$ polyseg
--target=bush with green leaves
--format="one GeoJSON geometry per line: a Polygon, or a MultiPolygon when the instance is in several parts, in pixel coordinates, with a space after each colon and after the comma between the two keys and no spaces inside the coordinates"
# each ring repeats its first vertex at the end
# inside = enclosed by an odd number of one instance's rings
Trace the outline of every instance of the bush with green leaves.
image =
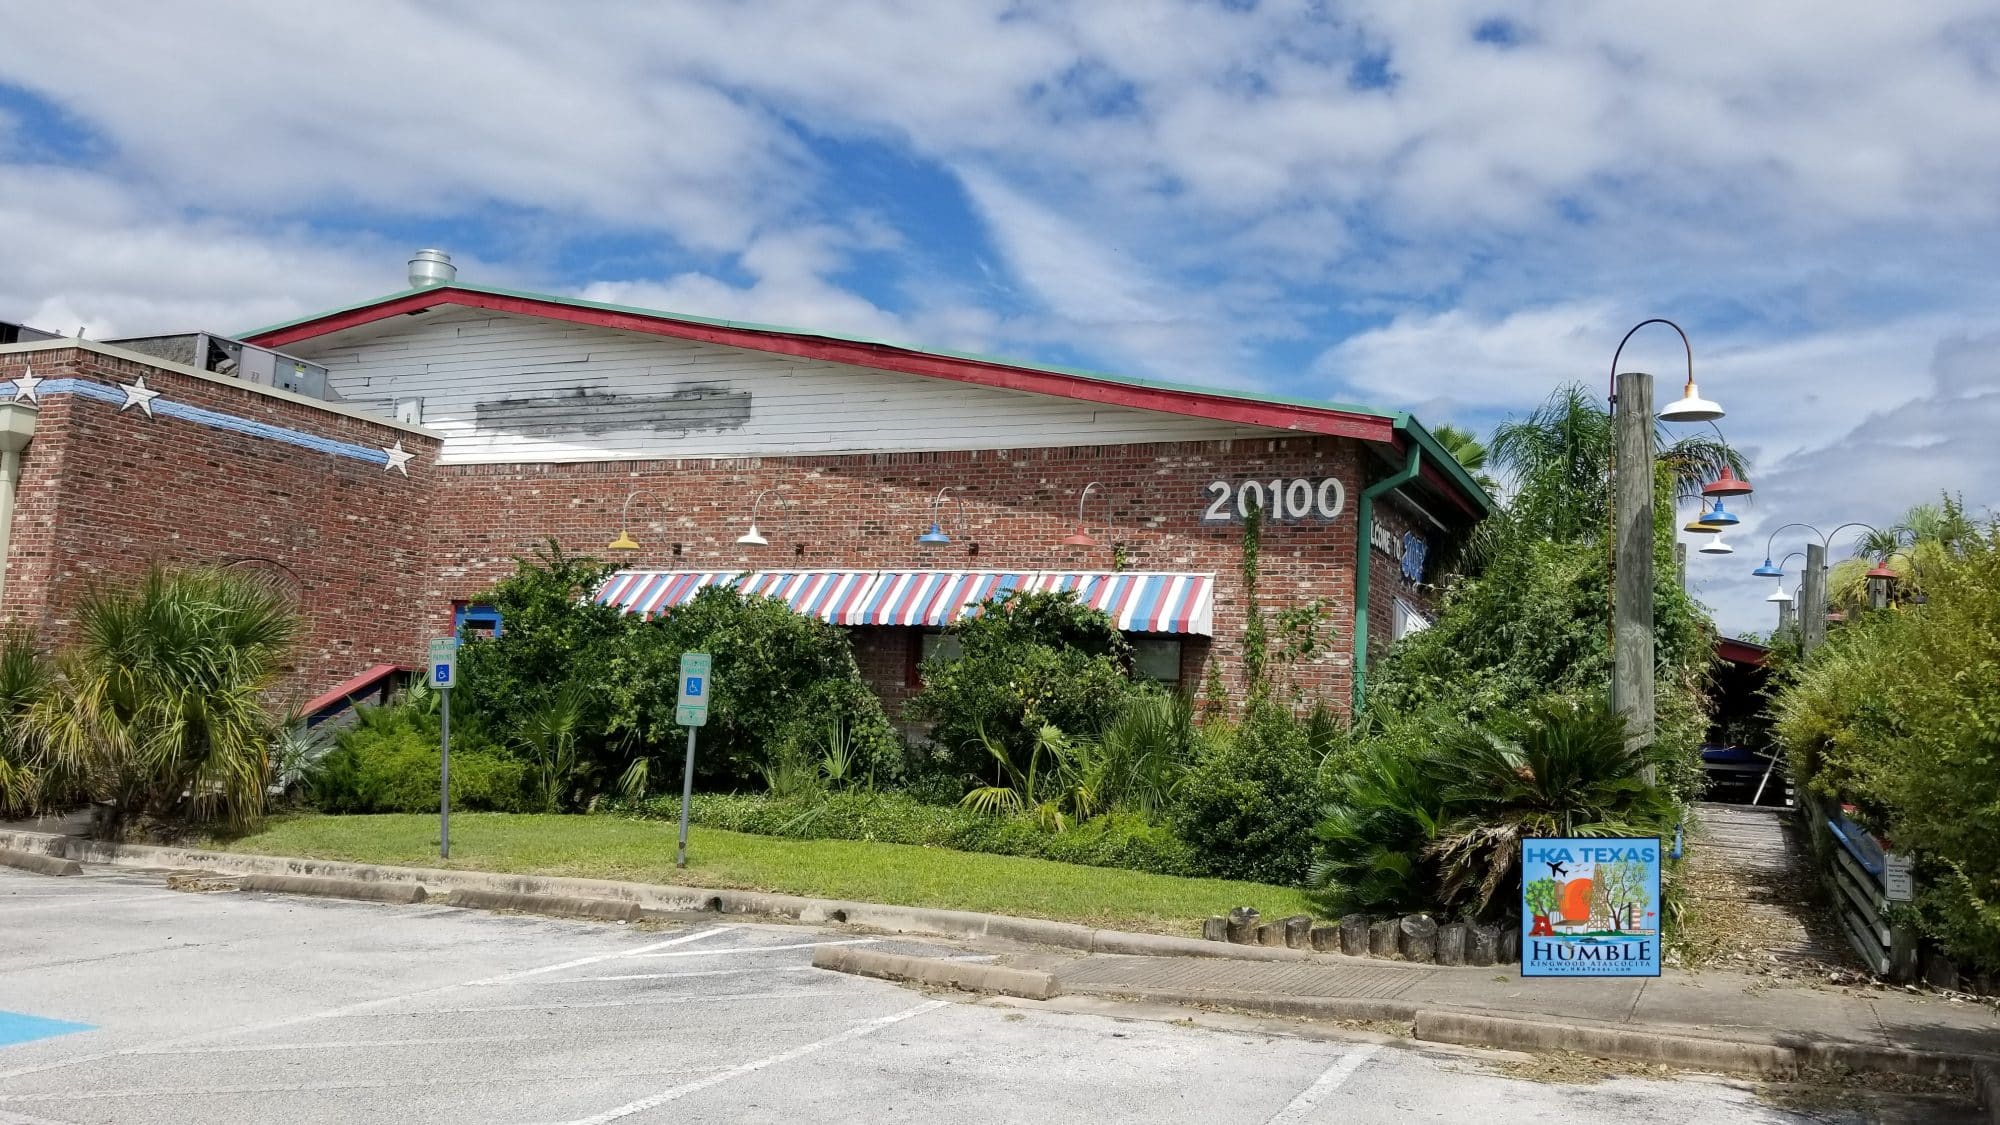
{"type": "Polygon", "coordinates": [[[1012,593],[990,601],[952,628],[961,648],[956,659],[933,658],[923,666],[924,688],[909,704],[912,717],[931,723],[931,737],[944,767],[969,779],[993,777],[996,785],[1006,785],[1006,772],[988,746],[997,746],[1007,761],[1026,763],[1047,726],[1072,739],[1095,739],[1132,685],[1125,668],[1130,646],[1108,616],[1081,603],[1072,591],[1012,593]]]}
{"type": "MultiPolygon", "coordinates": [[[[568,555],[553,540],[531,557],[517,559],[515,571],[491,587],[481,599],[501,613],[502,627],[500,637],[466,636],[459,653],[459,678],[453,701],[459,715],[476,715],[494,732],[520,731],[537,712],[545,712],[572,684],[601,685],[608,683],[610,661],[634,622],[615,608],[595,604],[590,597],[612,569],[598,560],[568,555]]],[[[603,690],[583,692],[576,724],[577,738],[587,757],[595,757],[604,745],[609,701],[603,690]]]]}
{"type": "MultiPolygon", "coordinates": [[[[1604,532],[1572,540],[1549,539],[1529,523],[1498,514],[1488,542],[1485,570],[1452,585],[1431,628],[1404,637],[1370,671],[1367,709],[1378,716],[1445,712],[1477,719],[1507,714],[1554,693],[1582,706],[1604,694],[1611,677],[1609,554],[1604,532]]],[[[1663,472],[1655,540],[1656,731],[1651,760],[1663,785],[1685,801],[1698,795],[1702,782],[1700,747],[1707,730],[1706,678],[1714,662],[1715,631],[1697,602],[1682,589],[1673,560],[1672,492],[1663,472]]]]}
{"type": "Polygon", "coordinates": [[[1253,701],[1242,720],[1232,725],[1215,719],[1201,729],[1190,768],[1181,780],[1168,817],[1176,833],[1196,850],[1203,871],[1217,876],[1281,884],[1297,884],[1307,876],[1316,846],[1313,830],[1328,796],[1321,779],[1323,762],[1342,753],[1343,732],[1322,710],[1303,720],[1275,702],[1253,701]]]}
{"type": "Polygon", "coordinates": [[[30,740],[29,715],[49,691],[53,672],[36,648],[32,634],[23,628],[13,627],[0,640],[0,818],[25,814],[34,807],[40,786],[40,777],[29,760],[30,740]]]}
{"type": "Polygon", "coordinates": [[[1361,751],[1332,780],[1333,800],[1316,831],[1324,848],[1313,881],[1333,887],[1347,906],[1364,909],[1437,910],[1485,921],[1517,912],[1512,892],[1520,886],[1519,849],[1524,838],[1552,836],[1660,836],[1670,834],[1681,810],[1666,790],[1643,780],[1648,755],[1628,741],[1626,723],[1601,699],[1582,705],[1553,698],[1473,724],[1434,716],[1408,720],[1361,743],[1361,751]]]}
{"type": "Polygon", "coordinates": [[[902,771],[902,746],[875,696],[862,683],[847,636],[834,626],[794,612],[778,599],[741,596],[729,588],[706,588],[687,603],[650,620],[593,603],[589,597],[610,570],[599,562],[565,555],[553,545],[517,563],[516,572],[494,586],[486,599],[502,614],[501,636],[470,639],[462,649],[458,704],[501,740],[518,744],[545,769],[557,807],[573,807],[607,791],[638,795],[678,783],[686,734],[674,721],[680,656],[695,650],[715,657],[709,724],[700,735],[696,780],[704,786],[730,788],[754,783],[777,756],[822,742],[829,723],[839,723],[861,775],[892,779],[902,771]]]}
{"type": "Polygon", "coordinates": [[[1790,670],[1775,694],[1776,732],[1797,780],[1824,797],[1855,804],[1859,820],[1917,859],[1918,910],[1922,924],[1953,956],[2000,972],[2000,524],[1992,524],[1922,558],[1925,601],[1860,613],[1839,628],[1802,664],[1790,670]]]}
{"type": "Polygon", "coordinates": [[[607,668],[608,739],[623,747],[630,763],[642,763],[648,777],[678,777],[686,730],[675,723],[680,656],[687,651],[707,652],[713,656],[709,718],[698,739],[697,782],[712,787],[737,787],[759,779],[765,766],[792,748],[818,745],[834,722],[861,763],[860,772],[890,781],[902,771],[902,748],[878,700],[863,683],[847,636],[838,627],[793,611],[781,599],[743,596],[730,589],[711,586],[658,620],[635,624],[614,649],[607,668]]]}
{"type": "MultiPolygon", "coordinates": [[[[398,705],[361,708],[355,724],[336,735],[336,745],[310,770],[305,785],[308,804],[324,812],[349,814],[430,812],[439,809],[441,756],[439,722],[435,695],[420,689],[398,705]]],[[[451,762],[452,808],[467,811],[531,812],[543,806],[543,792],[533,775],[529,763],[496,748],[472,726],[461,727],[455,716],[451,762]]]]}
{"type": "MultiPolygon", "coordinates": [[[[1033,857],[1091,866],[1115,867],[1184,877],[1205,872],[1193,850],[1166,826],[1137,813],[1106,813],[1055,831],[1027,815],[995,816],[954,805],[927,804],[903,793],[857,790],[823,795],[713,794],[695,796],[690,819],[696,824],[733,831],[807,839],[850,839],[946,848],[962,851],[1033,857]]],[[[639,815],[669,820],[678,817],[678,798],[657,798],[636,808],[639,815]]]]}

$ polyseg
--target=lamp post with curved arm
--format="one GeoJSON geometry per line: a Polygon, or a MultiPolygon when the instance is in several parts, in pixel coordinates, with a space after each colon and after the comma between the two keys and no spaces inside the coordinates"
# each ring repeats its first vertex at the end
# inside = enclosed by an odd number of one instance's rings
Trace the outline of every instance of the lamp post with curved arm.
{"type": "MultiPolygon", "coordinates": [[[[1826,580],[1827,574],[1826,553],[1833,539],[1842,531],[1849,528],[1862,528],[1880,535],[1879,529],[1862,521],[1848,521],[1825,533],[1810,523],[1794,521],[1777,527],[1767,538],[1766,559],[1751,572],[1758,577],[1779,577],[1782,591],[1783,564],[1772,562],[1772,549],[1777,535],[1791,528],[1804,528],[1818,538],[1818,543],[1809,543],[1804,551],[1805,565],[1801,583],[1800,604],[1797,608],[1802,656],[1808,654],[1824,640],[1827,602],[1826,580]]],[[[1895,575],[1879,562],[1868,574],[1871,604],[1878,608],[1886,605],[1889,583],[1895,575]]],[[[1785,557],[1786,561],[1800,552],[1793,552],[1785,557]]]]}
{"type": "MultiPolygon", "coordinates": [[[[1615,350],[1610,373],[1610,403],[1614,432],[1612,471],[1613,552],[1611,645],[1613,654],[1612,707],[1625,719],[1630,738],[1639,746],[1652,742],[1655,722],[1654,675],[1653,473],[1655,430],[1651,375],[1618,370],[1623,348],[1640,329],[1657,323],[1672,328],[1682,341],[1688,363],[1682,397],[1658,412],[1659,420],[1674,422],[1712,421],[1725,416],[1720,405],[1700,397],[1693,373],[1692,349],[1685,332],[1674,321],[1652,317],[1630,328],[1615,350]]],[[[1647,782],[1654,780],[1650,766],[1644,771],[1647,782]]]]}

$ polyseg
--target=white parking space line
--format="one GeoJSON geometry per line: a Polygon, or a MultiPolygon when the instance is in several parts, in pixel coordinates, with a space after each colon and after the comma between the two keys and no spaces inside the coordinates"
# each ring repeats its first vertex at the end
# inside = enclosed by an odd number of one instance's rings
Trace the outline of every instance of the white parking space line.
{"type": "Polygon", "coordinates": [[[0,1125],[72,1125],[72,1123],[62,1122],[0,1110],[0,1125]]]}
{"type": "Polygon", "coordinates": [[[851,939],[758,946],[743,946],[717,950],[698,950],[640,954],[635,956],[643,958],[673,958],[703,956],[723,956],[751,954],[831,946],[840,946],[877,943],[880,939],[874,938],[851,939]]]}
{"type": "Polygon", "coordinates": [[[394,1079],[352,1079],[289,1083],[254,1083],[177,1087],[138,1087],[0,1095],[0,1102],[54,1102],[205,1097],[250,1094],[323,1092],[464,1086],[561,1084],[610,1079],[654,1078],[715,1070],[697,1065],[602,1072],[568,1072],[557,1074],[486,1074],[462,1077],[432,1075],[394,1079]]]}
{"type": "Polygon", "coordinates": [[[728,994],[697,994],[653,997],[640,999],[572,1002],[548,1002],[487,1006],[422,1009],[423,1016],[515,1012],[551,1012],[763,1000],[846,995],[843,989],[792,989],[728,994]]]}
{"type": "Polygon", "coordinates": [[[289,1043],[267,1043],[236,1045],[211,1045],[137,1050],[134,1054],[147,1056],[221,1054],[422,1046],[553,1041],[559,1037],[539,1035],[499,1035],[487,1036],[316,1041],[289,1043]]]}
{"type": "Polygon", "coordinates": [[[1291,1125],[1305,1120],[1321,1101],[1340,1087],[1371,1057],[1380,1049],[1380,1044],[1366,1044],[1357,1046],[1340,1057],[1312,1084],[1267,1121],[1266,1125],[1291,1125]]]}
{"type": "Polygon", "coordinates": [[[53,895],[33,904],[10,908],[0,899],[0,914],[10,915],[75,905],[104,905],[144,901],[166,901],[168,896],[164,894],[147,894],[130,896],[104,897],[77,895],[53,895]]]}
{"type": "MultiPolygon", "coordinates": [[[[508,973],[466,982],[463,987],[486,986],[501,984],[617,959],[633,957],[660,956],[652,951],[703,940],[734,930],[735,926],[721,925],[644,946],[634,950],[589,956],[553,965],[508,973]]],[[[449,988],[462,986],[445,986],[449,988]]]]}
{"type": "Polygon", "coordinates": [[[36,1065],[0,1071],[0,1081],[13,1078],[133,1055],[150,1050],[204,1043],[237,1035],[273,1031],[346,1016],[471,987],[493,985],[644,954],[652,951],[709,938],[735,927],[720,926],[633,948],[574,959],[550,965],[392,995],[272,1021],[239,1025],[156,1043],[75,1056],[36,1065]]]}
{"type": "Polygon", "coordinates": [[[724,1070],[587,1118],[572,1121],[566,1125],[603,1125],[674,1101],[686,1096],[748,1074],[811,1054],[820,1050],[869,1035],[910,1018],[947,1006],[946,1001],[930,1001],[902,1011],[860,1023],[832,1036],[724,1070]]]}
{"type": "Polygon", "coordinates": [[[569,977],[535,982],[542,985],[561,985],[591,982],[618,982],[775,973],[810,972],[815,971],[814,965],[795,965],[736,969],[702,970],[679,972],[569,977]]]}

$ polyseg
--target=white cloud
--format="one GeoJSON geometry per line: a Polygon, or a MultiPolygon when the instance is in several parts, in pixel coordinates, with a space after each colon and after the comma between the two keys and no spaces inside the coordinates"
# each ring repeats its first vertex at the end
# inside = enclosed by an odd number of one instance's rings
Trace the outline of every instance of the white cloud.
{"type": "MultiPolygon", "coordinates": [[[[1180,0],[1098,3],[755,0],[551,9],[525,0],[236,4],[124,4],[83,31],[60,4],[10,12],[0,76],[92,131],[84,170],[26,164],[39,114],[0,113],[0,316],[98,333],[250,326],[396,289],[409,246],[326,231],[508,225],[496,261],[460,260],[466,277],[714,315],[976,350],[1076,355],[1129,372],[1363,399],[1483,427],[1569,380],[1600,387],[1624,328],[1662,312],[1687,323],[1703,388],[1731,408],[1725,431],[1759,460],[1753,514],[1896,508],[1944,487],[1988,488],[1993,337],[2000,300],[2000,23],[1987,0],[1765,4],[1700,0],[1636,11],[1617,4],[1274,0],[1248,7],[1180,0]],[[959,180],[993,253],[950,254],[909,234],[950,216],[855,206],[819,141],[880,145],[959,180]],[[621,237],[657,269],[574,267],[575,247],[621,237]],[[1492,18],[1514,27],[1513,46],[1477,42],[1472,29],[1492,18]],[[1317,351],[1303,372],[1273,356],[1317,351]]],[[[1648,332],[1627,353],[1670,393],[1676,341],[1648,332]]]]}
{"type": "Polygon", "coordinates": [[[283,231],[258,230],[223,219],[192,219],[142,203],[127,187],[91,173],[0,164],[0,239],[9,257],[0,272],[0,317],[71,335],[81,327],[93,338],[170,331],[202,330],[229,333],[316,311],[400,286],[403,252],[366,243],[333,249],[283,231]]]}

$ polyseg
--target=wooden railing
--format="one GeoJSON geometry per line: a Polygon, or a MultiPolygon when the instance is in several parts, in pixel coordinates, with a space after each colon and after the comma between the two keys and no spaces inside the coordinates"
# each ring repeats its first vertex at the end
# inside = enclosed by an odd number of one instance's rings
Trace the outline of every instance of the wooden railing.
{"type": "Polygon", "coordinates": [[[1840,806],[1818,795],[1801,790],[1800,806],[1810,830],[1815,862],[1850,945],[1872,971],[1899,982],[1915,979],[1919,962],[1918,936],[1913,928],[1893,922],[1890,906],[1910,899],[1915,891],[1906,858],[1886,853],[1872,835],[1845,815],[1840,806]]]}

